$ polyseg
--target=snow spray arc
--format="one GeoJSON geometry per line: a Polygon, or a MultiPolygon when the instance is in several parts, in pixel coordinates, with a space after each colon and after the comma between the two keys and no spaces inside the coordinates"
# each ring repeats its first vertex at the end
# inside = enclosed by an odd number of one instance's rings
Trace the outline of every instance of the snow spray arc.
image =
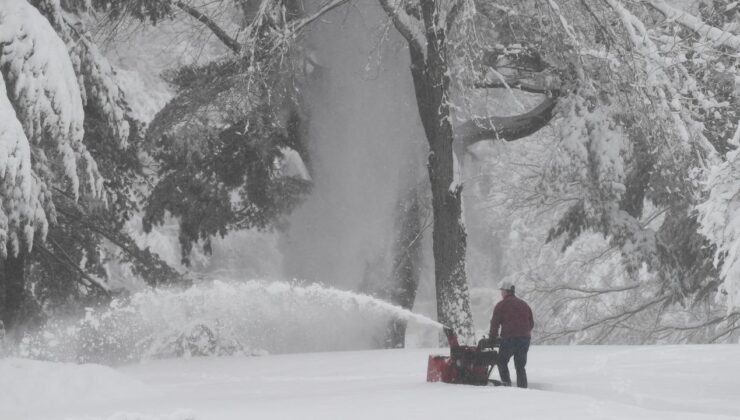
{"type": "Polygon", "coordinates": [[[22,356],[63,361],[92,362],[111,364],[131,362],[147,358],[180,357],[208,355],[251,354],[344,350],[377,347],[389,319],[403,319],[425,327],[443,328],[438,322],[373,297],[314,284],[306,285],[283,282],[269,282],[252,280],[243,283],[216,281],[200,284],[187,289],[162,289],[141,291],[125,299],[116,299],[103,310],[89,311],[83,319],[73,322],[50,324],[42,331],[24,339],[21,348],[22,356]]]}

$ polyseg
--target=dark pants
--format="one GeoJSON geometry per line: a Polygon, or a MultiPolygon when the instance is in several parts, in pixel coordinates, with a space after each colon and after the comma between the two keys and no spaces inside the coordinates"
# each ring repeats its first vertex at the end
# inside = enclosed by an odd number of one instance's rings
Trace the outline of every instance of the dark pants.
{"type": "Polygon", "coordinates": [[[528,382],[525,368],[527,360],[527,355],[530,343],[530,337],[503,338],[500,345],[497,365],[501,379],[504,385],[511,385],[511,380],[508,365],[509,360],[513,355],[517,378],[517,386],[521,388],[527,388],[528,382]]]}

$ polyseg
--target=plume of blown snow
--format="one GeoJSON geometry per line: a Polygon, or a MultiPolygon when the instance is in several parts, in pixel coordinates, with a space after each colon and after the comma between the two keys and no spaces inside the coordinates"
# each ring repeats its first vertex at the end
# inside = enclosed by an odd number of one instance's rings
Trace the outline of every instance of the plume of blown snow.
{"type": "Polygon", "coordinates": [[[48,326],[42,331],[23,340],[20,351],[22,356],[60,361],[95,362],[113,364],[152,358],[224,355],[257,355],[261,354],[362,349],[382,346],[387,325],[393,319],[403,319],[423,328],[437,329],[442,326],[435,321],[373,297],[327,287],[318,284],[304,285],[296,283],[254,281],[240,283],[217,281],[200,284],[187,289],[152,289],[137,293],[126,299],[117,299],[101,310],[90,310],[83,319],[70,323],[59,322],[48,326]]]}

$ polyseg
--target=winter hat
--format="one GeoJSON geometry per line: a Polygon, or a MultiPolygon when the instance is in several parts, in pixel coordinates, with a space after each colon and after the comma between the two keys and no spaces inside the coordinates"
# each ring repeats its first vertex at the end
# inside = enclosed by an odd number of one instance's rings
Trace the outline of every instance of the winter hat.
{"type": "Polygon", "coordinates": [[[504,290],[513,293],[515,292],[515,287],[512,282],[506,281],[504,281],[500,283],[500,285],[499,289],[502,290],[504,290]]]}

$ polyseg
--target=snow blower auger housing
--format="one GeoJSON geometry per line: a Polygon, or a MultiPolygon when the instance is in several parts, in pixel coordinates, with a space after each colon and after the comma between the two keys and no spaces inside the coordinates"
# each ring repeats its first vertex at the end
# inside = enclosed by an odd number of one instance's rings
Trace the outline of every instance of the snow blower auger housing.
{"type": "Polygon", "coordinates": [[[497,361],[498,355],[495,348],[498,344],[489,339],[481,339],[476,346],[464,346],[459,344],[457,336],[451,328],[445,327],[444,329],[450,349],[450,356],[430,355],[428,360],[427,377],[427,382],[436,382],[441,381],[447,383],[478,385],[488,385],[490,374],[497,361]]]}

